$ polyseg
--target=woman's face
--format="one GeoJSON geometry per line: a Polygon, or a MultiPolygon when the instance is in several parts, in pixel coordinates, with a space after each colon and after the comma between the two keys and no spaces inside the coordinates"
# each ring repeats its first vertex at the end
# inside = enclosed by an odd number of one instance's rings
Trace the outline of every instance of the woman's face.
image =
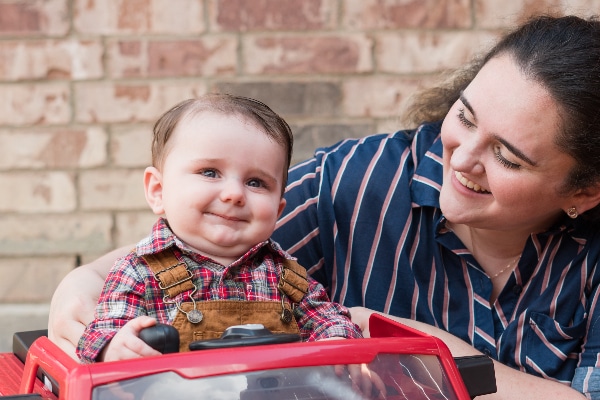
{"type": "Polygon", "coordinates": [[[560,151],[555,142],[561,121],[557,105],[546,89],[523,74],[509,55],[502,55],[491,60],[485,65],[451,108],[443,123],[442,130],[444,179],[440,197],[441,209],[448,220],[454,223],[466,224],[474,228],[538,232],[548,228],[565,210],[574,205],[572,196],[561,194],[560,190],[575,162],[572,157],[560,151]]]}

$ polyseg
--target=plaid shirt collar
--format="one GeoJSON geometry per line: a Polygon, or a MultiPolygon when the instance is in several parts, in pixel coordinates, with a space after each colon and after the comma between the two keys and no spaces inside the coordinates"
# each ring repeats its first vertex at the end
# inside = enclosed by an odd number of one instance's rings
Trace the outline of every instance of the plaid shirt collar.
{"type": "MultiPolygon", "coordinates": [[[[166,219],[161,217],[153,226],[151,234],[146,238],[138,243],[136,247],[136,251],[139,256],[150,254],[155,254],[174,246],[184,253],[191,255],[196,258],[208,260],[212,260],[193,249],[176,236],[170,228],[166,219]]],[[[291,258],[280,246],[279,244],[269,239],[253,246],[237,260],[232,263],[231,266],[242,264],[253,258],[264,248],[268,251],[277,254],[283,258],[291,258]]]]}

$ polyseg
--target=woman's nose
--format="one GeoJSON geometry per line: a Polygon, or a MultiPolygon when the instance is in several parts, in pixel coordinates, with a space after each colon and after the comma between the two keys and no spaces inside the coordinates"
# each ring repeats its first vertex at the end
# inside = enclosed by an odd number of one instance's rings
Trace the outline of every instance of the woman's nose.
{"type": "Polygon", "coordinates": [[[482,161],[484,146],[474,138],[462,141],[453,151],[450,161],[451,167],[455,170],[464,172],[468,172],[472,174],[479,174],[484,173],[485,169],[481,161],[482,161]]]}

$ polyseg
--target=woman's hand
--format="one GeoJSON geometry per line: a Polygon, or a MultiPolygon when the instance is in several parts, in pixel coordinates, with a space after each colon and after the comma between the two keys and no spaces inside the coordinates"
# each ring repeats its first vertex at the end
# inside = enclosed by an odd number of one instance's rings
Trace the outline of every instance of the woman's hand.
{"type": "MultiPolygon", "coordinates": [[[[339,377],[347,376],[352,383],[352,389],[367,398],[372,398],[373,391],[377,392],[375,398],[385,398],[386,392],[385,384],[378,374],[370,370],[367,364],[354,364],[346,365],[340,364],[334,366],[335,373],[339,377]]],[[[321,339],[321,341],[337,340],[347,340],[343,337],[329,337],[331,338],[321,339]]]]}
{"type": "MultiPolygon", "coordinates": [[[[362,332],[362,333],[365,338],[370,337],[369,324],[369,319],[372,314],[377,312],[373,310],[363,307],[353,307],[349,309],[350,313],[352,322],[358,325],[362,332]]],[[[378,313],[382,315],[387,316],[386,314],[378,313]]]]}
{"type": "Polygon", "coordinates": [[[56,289],[50,304],[48,328],[48,338],[73,358],[77,359],[75,352],[78,342],[87,324],[93,320],[96,304],[103,287],[105,278],[116,259],[126,254],[133,247],[129,246],[115,250],[88,264],[72,270],[60,283],[56,289]]]}
{"type": "MultiPolygon", "coordinates": [[[[575,400],[579,399],[583,400],[587,397],[566,385],[547,379],[542,378],[514,369],[494,360],[494,367],[498,390],[497,393],[482,396],[481,399],[498,400],[521,400],[525,397],[529,400],[544,400],[550,398],[575,400]]],[[[353,322],[362,328],[364,337],[369,337],[368,324],[370,315],[376,313],[440,339],[445,343],[454,357],[477,355],[483,355],[470,344],[442,329],[414,320],[392,316],[362,307],[354,307],[350,309],[353,322]]]]}

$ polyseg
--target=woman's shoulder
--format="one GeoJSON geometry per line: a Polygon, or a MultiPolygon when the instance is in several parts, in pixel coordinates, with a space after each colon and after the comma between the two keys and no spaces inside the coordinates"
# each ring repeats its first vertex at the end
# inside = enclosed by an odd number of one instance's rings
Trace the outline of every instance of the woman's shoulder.
{"type": "Polygon", "coordinates": [[[391,186],[400,174],[404,179],[410,180],[415,170],[426,159],[428,153],[434,153],[436,160],[441,158],[441,147],[439,141],[441,122],[429,124],[423,124],[416,129],[402,130],[392,133],[373,134],[360,138],[348,139],[341,141],[334,145],[317,149],[313,157],[295,165],[290,169],[286,198],[290,201],[294,193],[298,193],[304,199],[308,193],[316,193],[321,191],[321,185],[326,181],[341,187],[345,190],[350,187],[360,190],[355,186],[372,182],[377,182],[377,187],[383,187],[385,181],[391,186]]]}
{"type": "Polygon", "coordinates": [[[417,158],[423,156],[436,141],[440,134],[441,122],[425,123],[414,129],[409,129],[399,130],[394,133],[381,133],[373,134],[360,138],[354,138],[346,139],[328,147],[323,147],[316,150],[315,154],[316,158],[334,158],[345,157],[349,154],[371,157],[380,154],[392,152],[403,152],[407,149],[416,153],[417,158]]]}

